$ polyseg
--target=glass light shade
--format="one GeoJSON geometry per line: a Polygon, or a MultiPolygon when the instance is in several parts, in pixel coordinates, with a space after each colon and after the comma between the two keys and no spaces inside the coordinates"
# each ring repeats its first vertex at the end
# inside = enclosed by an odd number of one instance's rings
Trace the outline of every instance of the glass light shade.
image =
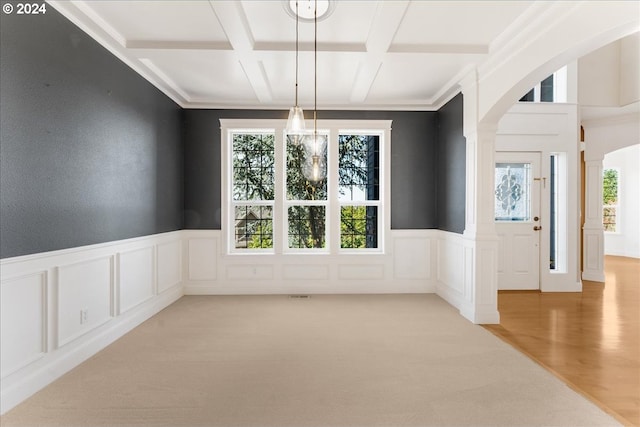
{"type": "Polygon", "coordinates": [[[301,144],[303,137],[304,139],[304,134],[292,133],[286,135],[287,139],[287,141],[295,146],[297,146],[301,144]]]}
{"type": "Polygon", "coordinates": [[[289,134],[299,135],[305,132],[305,123],[304,114],[302,108],[298,106],[290,108],[289,114],[286,126],[286,132],[289,134]]]}
{"type": "Polygon", "coordinates": [[[327,171],[326,156],[326,152],[328,139],[327,135],[314,133],[303,136],[302,143],[304,151],[304,161],[302,165],[302,172],[304,177],[311,182],[317,182],[326,178],[327,171]]]}
{"type": "Polygon", "coordinates": [[[302,166],[302,172],[304,177],[311,182],[315,183],[321,181],[326,178],[327,168],[326,161],[323,156],[314,155],[312,156],[306,156],[304,162],[302,166]]]}
{"type": "Polygon", "coordinates": [[[324,159],[326,151],[328,139],[327,135],[319,134],[315,133],[309,133],[304,136],[301,141],[307,158],[315,155],[322,156],[324,159]]]}

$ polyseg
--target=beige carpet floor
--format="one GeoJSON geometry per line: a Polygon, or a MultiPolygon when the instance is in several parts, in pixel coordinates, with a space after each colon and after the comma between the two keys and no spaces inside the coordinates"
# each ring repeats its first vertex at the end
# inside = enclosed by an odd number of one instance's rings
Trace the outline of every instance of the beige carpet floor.
{"type": "Polygon", "coordinates": [[[315,295],[307,299],[282,296],[186,296],[0,418],[2,427],[21,426],[301,426],[616,426],[617,421],[523,355],[481,327],[467,322],[455,309],[435,295],[315,295]]]}

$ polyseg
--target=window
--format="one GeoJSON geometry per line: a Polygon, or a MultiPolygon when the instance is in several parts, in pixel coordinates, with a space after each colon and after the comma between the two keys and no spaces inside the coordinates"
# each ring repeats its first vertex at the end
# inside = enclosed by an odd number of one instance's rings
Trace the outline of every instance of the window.
{"type": "MultiPolygon", "coordinates": [[[[286,159],[286,199],[285,203],[286,211],[287,249],[325,249],[327,243],[326,222],[328,195],[326,178],[314,183],[306,179],[302,171],[305,166],[305,162],[309,157],[305,151],[303,144],[294,139],[286,138],[287,142],[286,159]]],[[[321,164],[326,166],[327,156],[326,148],[319,153],[321,164]]],[[[320,133],[326,135],[326,131],[320,133]]]]}
{"type": "Polygon", "coordinates": [[[567,96],[567,87],[566,83],[567,77],[567,67],[563,67],[543,80],[523,96],[519,101],[522,102],[549,102],[553,103],[566,102],[567,96]]]}
{"type": "Polygon", "coordinates": [[[339,162],[338,166],[339,176],[338,188],[340,204],[340,244],[342,249],[354,249],[377,248],[379,192],[380,152],[380,136],[360,133],[343,133],[338,136],[339,154],[339,162]]]}
{"type": "Polygon", "coordinates": [[[530,163],[496,163],[494,173],[494,179],[496,183],[494,205],[494,213],[496,221],[521,222],[527,222],[531,220],[531,182],[532,180],[530,163]]]}
{"type": "Polygon", "coordinates": [[[554,75],[550,75],[532,89],[519,100],[521,102],[554,102],[554,75]]]}
{"type": "Polygon", "coordinates": [[[619,173],[617,169],[605,169],[603,172],[603,227],[605,232],[618,232],[618,217],[617,219],[619,194],[618,190],[619,186],[619,173]]]}
{"type": "Polygon", "coordinates": [[[260,249],[273,248],[273,219],[275,180],[274,168],[275,164],[274,139],[273,133],[256,131],[250,132],[238,132],[230,133],[232,165],[232,214],[235,248],[243,248],[260,249]]]}
{"type": "Polygon", "coordinates": [[[567,205],[569,198],[567,167],[567,152],[550,153],[549,164],[549,179],[547,183],[543,183],[549,190],[548,194],[549,198],[549,219],[548,223],[549,241],[549,271],[552,273],[566,273],[568,268],[569,245],[568,234],[569,236],[567,205]]]}
{"type": "Polygon", "coordinates": [[[305,144],[285,135],[283,120],[221,120],[225,164],[223,200],[227,200],[223,221],[228,231],[226,235],[228,251],[232,253],[382,253],[388,214],[384,209],[385,189],[388,190],[384,151],[390,136],[390,121],[318,121],[318,133],[327,137],[327,144],[317,153],[313,165],[305,144]],[[309,168],[319,168],[327,177],[316,182],[309,181],[309,168]]]}

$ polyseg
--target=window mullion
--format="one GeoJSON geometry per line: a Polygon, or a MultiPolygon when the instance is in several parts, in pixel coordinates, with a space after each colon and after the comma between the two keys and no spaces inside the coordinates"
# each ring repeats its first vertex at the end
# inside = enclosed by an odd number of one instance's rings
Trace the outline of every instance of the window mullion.
{"type": "Polygon", "coordinates": [[[286,151],[284,147],[286,140],[284,137],[284,129],[280,127],[275,129],[275,145],[274,149],[275,167],[274,217],[273,224],[274,250],[276,254],[283,254],[287,230],[286,221],[286,209],[282,203],[286,198],[286,193],[285,189],[286,183],[286,173],[285,169],[286,161],[286,151]]]}
{"type": "Polygon", "coordinates": [[[338,144],[339,132],[334,128],[329,132],[328,157],[328,197],[329,203],[327,229],[330,249],[331,253],[338,253],[340,248],[340,208],[338,187],[339,183],[339,153],[338,144]]]}

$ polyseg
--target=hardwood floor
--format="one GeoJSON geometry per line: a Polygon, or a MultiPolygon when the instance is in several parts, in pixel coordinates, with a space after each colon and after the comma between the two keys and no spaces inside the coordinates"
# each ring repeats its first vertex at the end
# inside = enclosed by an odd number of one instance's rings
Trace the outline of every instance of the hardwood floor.
{"type": "Polygon", "coordinates": [[[640,427],[640,259],[606,256],[605,261],[605,283],[583,281],[583,293],[542,293],[535,291],[499,291],[498,304],[502,322],[498,325],[485,325],[486,328],[538,362],[626,425],[640,427]]]}

